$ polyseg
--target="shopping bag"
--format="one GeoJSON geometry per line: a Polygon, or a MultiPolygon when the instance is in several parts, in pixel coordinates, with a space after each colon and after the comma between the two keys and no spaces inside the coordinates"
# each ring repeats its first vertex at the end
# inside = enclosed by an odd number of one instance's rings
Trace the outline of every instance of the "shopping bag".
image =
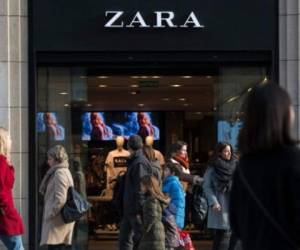
{"type": "Polygon", "coordinates": [[[195,248],[194,247],[189,233],[185,231],[180,230],[179,228],[178,230],[180,237],[180,245],[182,249],[187,250],[195,250],[195,248]]]}

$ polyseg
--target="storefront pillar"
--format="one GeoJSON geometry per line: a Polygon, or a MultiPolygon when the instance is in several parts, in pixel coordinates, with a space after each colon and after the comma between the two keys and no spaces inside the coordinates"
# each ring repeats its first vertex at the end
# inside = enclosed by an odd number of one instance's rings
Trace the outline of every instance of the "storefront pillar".
{"type": "Polygon", "coordinates": [[[294,130],[295,135],[299,140],[300,136],[300,67],[300,38],[299,33],[300,11],[300,4],[298,0],[280,0],[279,3],[279,56],[280,78],[280,85],[284,87],[288,91],[291,96],[293,104],[295,108],[296,114],[296,122],[294,130]]]}
{"type": "MultiPolygon", "coordinates": [[[[16,207],[22,216],[26,230],[23,241],[26,249],[28,244],[28,199],[29,195],[28,188],[29,175],[28,170],[28,90],[28,47],[27,43],[28,33],[28,19],[27,0],[0,0],[0,91],[0,126],[9,129],[12,139],[12,161],[15,168],[16,174],[14,194],[16,207]]],[[[0,246],[1,250],[6,248],[0,246]]]]}

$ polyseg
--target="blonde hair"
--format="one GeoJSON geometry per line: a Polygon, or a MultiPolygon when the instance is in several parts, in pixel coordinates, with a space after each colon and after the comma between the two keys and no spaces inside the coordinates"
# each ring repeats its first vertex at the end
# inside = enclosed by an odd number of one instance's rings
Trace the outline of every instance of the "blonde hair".
{"type": "Polygon", "coordinates": [[[47,153],[48,157],[54,158],[53,159],[57,162],[61,163],[67,161],[68,161],[68,156],[64,147],[60,145],[56,145],[49,149],[47,153]]]}
{"type": "Polygon", "coordinates": [[[2,127],[0,127],[0,154],[5,156],[8,160],[10,160],[11,146],[11,141],[10,136],[8,130],[2,127]]]}

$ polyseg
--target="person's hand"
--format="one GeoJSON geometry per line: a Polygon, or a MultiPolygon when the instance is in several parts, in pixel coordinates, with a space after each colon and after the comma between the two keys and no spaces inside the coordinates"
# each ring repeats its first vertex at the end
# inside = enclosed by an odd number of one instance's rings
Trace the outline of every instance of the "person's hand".
{"type": "Polygon", "coordinates": [[[219,203],[215,203],[212,207],[213,211],[218,212],[222,211],[221,210],[221,207],[219,203]]]}
{"type": "Polygon", "coordinates": [[[195,177],[194,175],[193,182],[194,185],[200,185],[198,186],[202,185],[203,181],[203,178],[199,177],[201,176],[196,175],[195,177]]]}

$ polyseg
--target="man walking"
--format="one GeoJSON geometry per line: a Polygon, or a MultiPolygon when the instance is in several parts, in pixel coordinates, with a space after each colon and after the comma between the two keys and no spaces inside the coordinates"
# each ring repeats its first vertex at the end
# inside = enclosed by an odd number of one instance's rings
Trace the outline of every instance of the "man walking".
{"type": "Polygon", "coordinates": [[[128,169],[126,174],[125,183],[125,187],[123,201],[123,216],[120,229],[119,244],[119,250],[136,250],[140,241],[142,233],[142,223],[141,219],[142,207],[142,203],[143,197],[140,191],[140,181],[142,177],[151,173],[151,164],[144,155],[142,151],[143,144],[141,136],[136,135],[129,137],[128,145],[128,149],[131,153],[130,157],[128,161],[128,169]]]}

